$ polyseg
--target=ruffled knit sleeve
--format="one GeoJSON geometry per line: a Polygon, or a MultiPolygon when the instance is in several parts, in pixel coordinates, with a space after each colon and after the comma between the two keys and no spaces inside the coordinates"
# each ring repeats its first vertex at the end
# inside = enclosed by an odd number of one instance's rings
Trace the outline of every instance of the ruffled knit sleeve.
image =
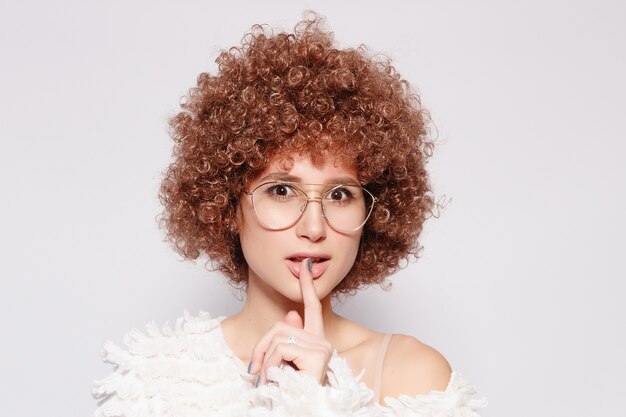
{"type": "Polygon", "coordinates": [[[310,375],[298,372],[289,366],[283,368],[273,367],[269,368],[267,372],[268,384],[260,386],[250,392],[249,399],[251,406],[248,416],[253,417],[315,417],[337,417],[370,416],[367,407],[373,396],[373,392],[363,383],[354,378],[345,360],[337,356],[335,351],[329,362],[327,374],[329,385],[320,385],[318,381],[310,375]]]}
{"type": "Polygon", "coordinates": [[[477,399],[473,398],[477,392],[476,388],[458,373],[453,371],[447,387],[444,391],[432,391],[425,395],[410,396],[406,395],[401,395],[396,398],[388,396],[383,401],[387,406],[376,404],[371,405],[371,415],[385,417],[397,416],[408,417],[479,417],[478,411],[489,404],[486,398],[477,399]]]}
{"type": "Polygon", "coordinates": [[[471,397],[477,392],[460,374],[453,372],[449,383],[445,391],[432,391],[428,394],[415,396],[401,395],[397,398],[385,397],[386,406],[372,402],[373,392],[363,383],[358,381],[364,373],[355,378],[352,374],[345,360],[337,356],[335,351],[329,363],[328,378],[329,384],[322,386],[311,376],[297,372],[288,366],[283,368],[273,367],[268,370],[268,378],[271,382],[251,391],[249,396],[251,405],[248,417],[350,417],[354,416],[373,417],[479,417],[477,411],[488,404],[485,398],[477,400],[471,397]]]}
{"type": "Polygon", "coordinates": [[[93,417],[158,417],[245,416],[248,406],[241,394],[249,390],[252,378],[246,380],[230,356],[232,352],[225,350],[217,332],[211,331],[220,324],[206,313],[202,313],[198,316],[190,316],[185,310],[185,317],[180,317],[173,331],[166,323],[161,331],[153,322],[145,326],[145,333],[135,329],[130,330],[123,339],[127,348],[122,348],[109,341],[105,342],[102,354],[104,361],[114,365],[114,371],[104,378],[93,382],[92,395],[99,403],[93,417]]]}
{"type": "Polygon", "coordinates": [[[298,372],[289,366],[268,368],[268,383],[255,388],[253,383],[256,377],[248,374],[244,366],[224,340],[220,326],[220,319],[211,319],[208,313],[202,312],[197,316],[190,316],[186,311],[172,330],[166,323],[161,331],[153,322],[145,326],[145,332],[133,329],[124,336],[125,349],[109,341],[104,344],[103,359],[114,365],[113,373],[100,380],[94,381],[92,396],[99,401],[94,417],[324,417],[478,417],[477,410],[487,405],[485,399],[478,400],[471,398],[477,391],[454,371],[445,391],[432,391],[427,395],[386,397],[384,406],[373,402],[373,392],[360,380],[364,372],[355,378],[346,361],[334,351],[328,366],[328,384],[320,385],[316,379],[306,374],[298,372]]]}

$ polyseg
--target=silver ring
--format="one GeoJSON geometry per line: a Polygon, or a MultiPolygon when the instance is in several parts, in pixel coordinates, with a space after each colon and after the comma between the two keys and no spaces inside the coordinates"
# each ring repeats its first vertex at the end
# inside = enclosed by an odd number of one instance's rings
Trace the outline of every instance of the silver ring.
{"type": "Polygon", "coordinates": [[[294,336],[290,336],[287,341],[288,344],[292,345],[296,345],[297,343],[297,338],[294,336]]]}

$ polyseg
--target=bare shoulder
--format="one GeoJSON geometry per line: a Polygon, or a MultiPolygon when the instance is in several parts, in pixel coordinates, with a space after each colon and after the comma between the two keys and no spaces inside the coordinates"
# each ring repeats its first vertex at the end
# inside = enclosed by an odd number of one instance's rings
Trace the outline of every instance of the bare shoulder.
{"type": "Polygon", "coordinates": [[[452,370],[450,365],[444,356],[434,348],[421,342],[411,335],[393,334],[385,358],[382,376],[381,402],[387,396],[397,397],[401,394],[412,396],[420,394],[427,394],[434,390],[445,391],[450,380],[452,370]]]}

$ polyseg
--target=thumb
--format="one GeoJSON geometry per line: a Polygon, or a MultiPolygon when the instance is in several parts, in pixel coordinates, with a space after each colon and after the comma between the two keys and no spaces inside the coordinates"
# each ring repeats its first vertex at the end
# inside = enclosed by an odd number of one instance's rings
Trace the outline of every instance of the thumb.
{"type": "Polygon", "coordinates": [[[284,319],[285,322],[290,325],[301,329],[304,327],[302,318],[301,317],[298,312],[294,310],[290,310],[286,315],[284,319]]]}

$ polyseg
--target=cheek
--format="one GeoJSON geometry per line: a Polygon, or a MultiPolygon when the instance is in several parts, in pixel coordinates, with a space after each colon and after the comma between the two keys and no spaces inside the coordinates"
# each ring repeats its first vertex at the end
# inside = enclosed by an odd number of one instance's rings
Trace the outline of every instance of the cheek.
{"type": "Polygon", "coordinates": [[[256,229],[254,223],[254,219],[250,217],[250,212],[244,207],[240,216],[239,227],[240,239],[242,250],[247,261],[250,263],[251,258],[255,257],[255,252],[254,248],[259,246],[259,239],[262,238],[256,229]]]}
{"type": "Polygon", "coordinates": [[[239,227],[240,243],[243,254],[248,266],[258,274],[266,273],[272,270],[275,266],[273,262],[275,262],[277,250],[280,242],[280,233],[274,232],[270,232],[262,227],[258,222],[252,208],[243,206],[241,211],[239,227]]]}
{"type": "Polygon", "coordinates": [[[248,227],[244,226],[241,230],[240,235],[240,243],[243,255],[248,266],[248,268],[258,274],[263,274],[264,264],[263,259],[266,259],[267,254],[263,253],[265,247],[267,246],[256,236],[255,232],[248,227]]]}
{"type": "Polygon", "coordinates": [[[237,211],[237,219],[239,231],[239,237],[241,248],[247,263],[250,265],[253,261],[254,254],[253,243],[257,238],[255,235],[255,231],[253,227],[253,219],[250,215],[255,213],[251,213],[249,208],[242,202],[237,211]]]}
{"type": "Polygon", "coordinates": [[[355,261],[358,254],[361,234],[354,236],[343,236],[343,239],[339,243],[344,249],[345,247],[343,255],[344,257],[344,262],[342,274],[344,277],[348,273],[354,264],[355,261]]]}
{"type": "Polygon", "coordinates": [[[252,207],[246,200],[242,201],[237,210],[237,222],[239,230],[240,238],[243,246],[243,241],[252,242],[259,237],[258,226],[256,219],[256,216],[252,207]]]}

